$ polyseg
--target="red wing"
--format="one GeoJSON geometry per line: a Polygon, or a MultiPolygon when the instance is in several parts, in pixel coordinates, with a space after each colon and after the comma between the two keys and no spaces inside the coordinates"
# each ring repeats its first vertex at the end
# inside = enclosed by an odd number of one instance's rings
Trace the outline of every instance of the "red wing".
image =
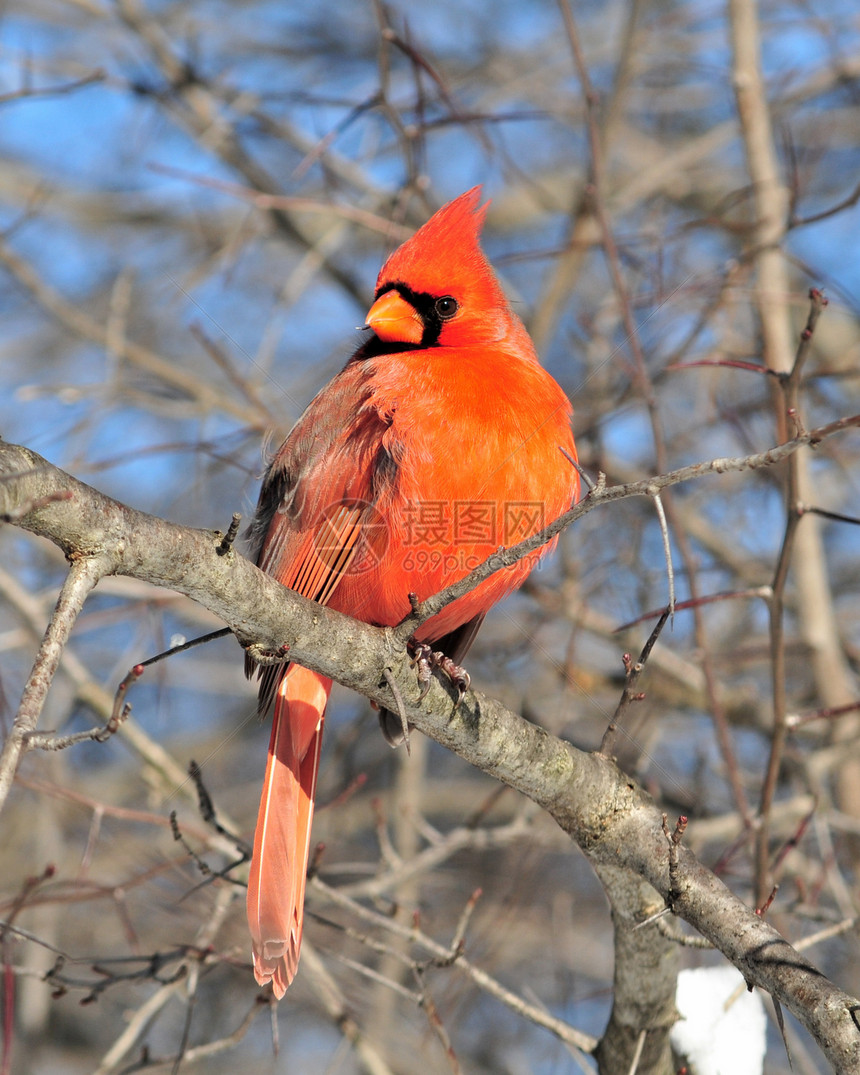
{"type": "Polygon", "coordinates": [[[328,603],[340,580],[348,570],[355,556],[368,508],[363,502],[347,501],[327,507],[312,529],[297,531],[288,526],[283,516],[279,516],[270,533],[270,538],[263,550],[259,566],[279,580],[282,584],[323,605],[328,603]]]}
{"type": "MultiPolygon", "coordinates": [[[[377,520],[374,505],[382,485],[393,480],[395,470],[383,444],[383,435],[389,426],[368,402],[363,364],[353,361],[313,400],[270,465],[262,487],[255,520],[250,531],[253,552],[259,566],[289,588],[324,605],[329,603],[361,548],[361,538],[377,520]]],[[[260,706],[266,709],[283,674],[283,665],[261,670],[260,706]]],[[[246,671],[250,676],[255,665],[246,661],[246,671]]]]}

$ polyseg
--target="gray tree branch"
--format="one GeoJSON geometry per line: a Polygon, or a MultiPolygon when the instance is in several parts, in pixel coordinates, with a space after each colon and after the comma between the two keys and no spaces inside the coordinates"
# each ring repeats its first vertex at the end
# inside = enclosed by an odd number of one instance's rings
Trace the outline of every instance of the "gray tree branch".
{"type": "MultiPolygon", "coordinates": [[[[382,671],[390,668],[411,723],[473,765],[535,800],[575,840],[606,880],[615,869],[647,882],[672,909],[712,942],[739,968],[749,983],[769,991],[809,1029],[837,1073],[855,1072],[860,1064],[859,1000],[842,992],[682,846],[670,884],[669,851],[660,814],[650,797],[608,758],[579,751],[486,696],[470,692],[452,716],[452,690],[435,681],[423,702],[407,657],[390,630],[376,629],[314,604],[285,589],[238,554],[217,555],[221,533],[178,526],[130,508],[67,475],[26,448],[0,443],[0,516],[57,544],[71,561],[97,563],[96,574],[124,574],[186,594],[222,618],[241,641],[273,649],[288,644],[291,656],[389,708],[395,703],[382,671]]],[[[860,421],[855,417],[806,434],[768,453],[685,468],[686,477],[764,465],[860,421]]],[[[655,484],[671,484],[669,475],[591,497],[575,511],[581,514],[602,499],[648,494],[655,484]]]]}

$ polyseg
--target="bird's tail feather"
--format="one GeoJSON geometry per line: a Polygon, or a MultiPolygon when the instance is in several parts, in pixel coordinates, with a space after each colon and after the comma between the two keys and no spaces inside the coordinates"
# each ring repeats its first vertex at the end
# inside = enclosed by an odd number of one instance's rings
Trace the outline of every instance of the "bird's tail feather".
{"type": "Polygon", "coordinates": [[[331,687],[330,679],[297,665],[290,666],[277,690],[267,764],[257,822],[247,895],[247,912],[253,947],[254,974],[260,986],[272,981],[275,996],[280,1000],[296,973],[301,943],[305,886],[316,785],[325,710],[331,687]]]}

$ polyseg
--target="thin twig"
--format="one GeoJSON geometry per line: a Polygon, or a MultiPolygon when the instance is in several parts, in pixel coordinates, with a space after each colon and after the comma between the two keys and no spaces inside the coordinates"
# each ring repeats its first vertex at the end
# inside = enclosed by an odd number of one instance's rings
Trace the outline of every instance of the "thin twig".
{"type": "Polygon", "coordinates": [[[62,750],[85,741],[106,742],[126,722],[132,711],[131,705],[125,700],[128,690],[142,675],[146,667],[175,654],[232,633],[228,627],[177,645],[132,667],[120,683],[115,693],[112,710],[105,724],[81,732],[62,736],[46,733],[28,732],[24,733],[26,744],[29,749],[38,749],[48,751],[62,750]]]}
{"type": "Polygon", "coordinates": [[[639,1033],[630,1066],[627,1075],[636,1075],[644,1048],[645,1043],[647,1036],[647,1029],[643,1028],[639,1033]]]}
{"type": "MultiPolygon", "coordinates": [[[[23,502],[10,511],[0,514],[0,522],[15,524],[31,513],[56,502],[70,499],[72,494],[68,491],[59,491],[30,501],[23,502]]],[[[3,475],[1,480],[9,480],[11,476],[3,475]]]]}
{"type": "Polygon", "coordinates": [[[119,711],[112,713],[106,723],[82,732],[62,736],[58,736],[52,733],[43,733],[35,732],[26,734],[26,744],[29,749],[38,749],[48,751],[55,751],[62,750],[85,741],[91,741],[103,743],[115,734],[130,714],[131,710],[130,705],[126,704],[119,711]]]}
{"type": "Polygon", "coordinates": [[[27,737],[34,733],[49,689],[74,625],[87,597],[100,579],[112,569],[108,556],[92,556],[75,560],[71,565],[60,593],[48,627],[23,692],[17,714],[0,755],[0,809],[5,802],[22,754],[27,745],[27,737]]]}
{"type": "Polygon", "coordinates": [[[653,498],[659,521],[666,563],[669,592],[668,606],[670,618],[673,619],[676,605],[675,598],[675,580],[669,533],[664,507],[658,491],[653,498]]]}
{"type": "Polygon", "coordinates": [[[653,921],[655,926],[663,937],[680,946],[698,950],[714,950],[714,944],[705,937],[684,934],[673,927],[673,922],[665,917],[670,913],[668,908],[664,908],[660,913],[650,917],[649,921],[653,921]]]}
{"type": "Polygon", "coordinates": [[[688,821],[687,817],[683,815],[678,817],[674,830],[670,834],[667,823],[667,815],[663,813],[662,822],[662,828],[669,846],[669,860],[668,864],[669,876],[669,889],[667,899],[668,908],[673,909],[675,903],[681,895],[679,850],[688,821]]]}
{"type": "Polygon", "coordinates": [[[238,533],[241,523],[241,515],[235,511],[232,516],[228,530],[224,535],[221,542],[215,552],[220,556],[226,555],[232,548],[238,533]]]}
{"type": "Polygon", "coordinates": [[[644,700],[644,694],[633,692],[636,686],[654,646],[671,614],[671,608],[667,607],[652,630],[640,654],[638,661],[633,662],[630,654],[624,654],[623,658],[625,666],[625,686],[615,712],[604,734],[598,753],[606,757],[611,757],[622,718],[632,702],[644,700]]]}
{"type": "Polygon", "coordinates": [[[796,507],[799,516],[806,514],[814,514],[833,521],[841,522],[852,525],[860,525],[860,517],[854,516],[800,503],[796,507]]]}
{"type": "Polygon", "coordinates": [[[788,224],[789,228],[795,228],[822,221],[840,213],[846,209],[855,206],[860,199],[860,183],[846,198],[825,210],[802,217],[797,216],[794,212],[790,213],[788,224]]]}
{"type": "MultiPolygon", "coordinates": [[[[479,987],[519,1014],[553,1033],[567,1044],[588,1053],[592,1052],[598,1040],[576,1029],[526,1001],[503,986],[461,954],[453,965],[469,977],[479,987]]],[[[391,932],[422,947],[429,952],[443,959],[450,955],[450,950],[439,944],[416,928],[403,925],[389,917],[370,910],[336,889],[331,888],[317,877],[309,881],[309,888],[364,920],[383,930],[391,932]]]]}
{"type": "Polygon", "coordinates": [[[391,673],[390,669],[383,669],[383,676],[391,691],[395,701],[397,710],[401,723],[401,727],[403,739],[403,743],[406,749],[407,755],[411,755],[410,732],[410,728],[405,709],[403,698],[398,686],[391,673]]]}
{"type": "Polygon", "coordinates": [[[833,720],[847,714],[857,712],[860,708],[860,699],[841,706],[826,707],[805,715],[789,714],[786,719],[786,724],[789,731],[793,731],[807,724],[821,720],[833,720]]]}
{"type": "Polygon", "coordinates": [[[785,460],[803,447],[814,447],[843,430],[860,426],[860,414],[854,414],[828,423],[811,431],[804,431],[773,448],[741,457],[725,457],[689,465],[641,480],[609,486],[599,483],[574,506],[536,534],[509,548],[501,547],[461,580],[421,603],[393,630],[394,640],[403,645],[421,624],[459,597],[469,592],[495,572],[509,566],[545,545],[564,529],[599,505],[635,496],[653,497],[660,490],[711,474],[719,474],[771,467],[785,460]]]}
{"type": "MultiPolygon", "coordinates": [[[[771,586],[772,594],[769,605],[773,726],[770,750],[759,805],[759,825],[756,835],[756,864],[755,881],[756,903],[761,906],[767,898],[771,874],[769,850],[770,812],[775,794],[789,728],[786,683],[785,625],[784,620],[785,591],[801,515],[798,509],[802,479],[799,456],[793,454],[788,461],[786,488],[787,515],[783,539],[771,586]]],[[[806,325],[800,335],[793,364],[787,376],[780,381],[786,414],[797,414],[800,382],[803,367],[809,354],[813,332],[827,300],[819,290],[812,288],[809,293],[810,309],[806,325]]]]}

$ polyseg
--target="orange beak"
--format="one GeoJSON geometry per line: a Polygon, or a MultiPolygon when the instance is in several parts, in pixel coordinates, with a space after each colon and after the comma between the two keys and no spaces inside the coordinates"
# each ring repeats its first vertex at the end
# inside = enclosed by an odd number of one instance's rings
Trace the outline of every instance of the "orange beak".
{"type": "Polygon", "coordinates": [[[374,302],[366,317],[366,325],[374,331],[379,339],[385,342],[395,342],[419,344],[423,336],[425,326],[420,316],[413,306],[396,290],[392,289],[381,296],[374,302]]]}

